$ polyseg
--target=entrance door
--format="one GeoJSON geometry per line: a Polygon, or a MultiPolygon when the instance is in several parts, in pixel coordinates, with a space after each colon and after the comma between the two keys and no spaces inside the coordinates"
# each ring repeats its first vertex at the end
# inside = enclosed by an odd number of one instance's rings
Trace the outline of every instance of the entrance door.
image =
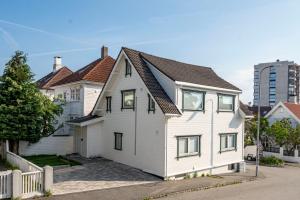
{"type": "Polygon", "coordinates": [[[75,133],[75,147],[76,153],[77,153],[82,156],[85,157],[86,157],[86,146],[87,148],[86,144],[87,140],[86,135],[86,127],[78,127],[75,133]]]}

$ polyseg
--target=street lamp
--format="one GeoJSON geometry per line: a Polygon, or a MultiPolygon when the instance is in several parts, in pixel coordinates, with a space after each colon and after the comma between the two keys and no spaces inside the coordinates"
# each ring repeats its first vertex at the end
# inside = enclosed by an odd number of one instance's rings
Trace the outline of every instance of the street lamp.
{"type": "Polygon", "coordinates": [[[257,128],[257,134],[256,147],[257,145],[256,150],[256,177],[258,177],[259,165],[259,159],[260,161],[259,152],[259,141],[260,135],[259,137],[260,133],[260,84],[262,72],[266,69],[271,67],[272,66],[267,66],[263,68],[260,72],[258,82],[258,111],[257,115],[258,113],[257,128]]]}

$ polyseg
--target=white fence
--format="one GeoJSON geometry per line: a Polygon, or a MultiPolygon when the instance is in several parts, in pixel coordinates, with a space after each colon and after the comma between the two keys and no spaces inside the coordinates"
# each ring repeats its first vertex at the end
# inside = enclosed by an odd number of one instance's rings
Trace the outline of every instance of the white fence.
{"type": "Polygon", "coordinates": [[[22,173],[22,197],[25,198],[31,197],[34,196],[39,196],[43,194],[43,172],[35,171],[37,172],[32,172],[22,173]]]}
{"type": "Polygon", "coordinates": [[[7,161],[14,166],[18,167],[20,170],[9,171],[5,172],[0,172],[0,199],[5,198],[28,198],[36,196],[40,196],[44,194],[45,191],[49,191],[51,189],[53,182],[53,168],[49,166],[42,168],[13,153],[8,151],[8,143],[7,148],[6,157],[7,161]]]}
{"type": "Polygon", "coordinates": [[[7,161],[11,164],[11,165],[16,166],[23,172],[30,172],[39,171],[43,171],[43,169],[21,157],[11,152],[7,151],[6,156],[7,161]]]}
{"type": "Polygon", "coordinates": [[[263,155],[267,157],[270,156],[274,156],[288,162],[291,162],[300,163],[300,155],[299,150],[296,150],[290,154],[281,147],[279,148],[270,148],[266,149],[263,151],[263,155]]]}
{"type": "Polygon", "coordinates": [[[5,198],[10,198],[11,196],[11,194],[12,190],[11,192],[12,180],[12,171],[10,170],[8,171],[0,172],[0,199],[5,198]]]}

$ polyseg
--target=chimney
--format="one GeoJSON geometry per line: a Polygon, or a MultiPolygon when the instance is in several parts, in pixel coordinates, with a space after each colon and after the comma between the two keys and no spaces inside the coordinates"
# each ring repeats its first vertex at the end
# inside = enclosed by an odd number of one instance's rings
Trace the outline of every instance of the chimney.
{"type": "Polygon", "coordinates": [[[62,61],[60,56],[56,56],[54,57],[53,72],[54,72],[60,69],[61,67],[62,69],[62,61]]]}
{"type": "Polygon", "coordinates": [[[101,58],[103,59],[108,56],[108,47],[102,46],[101,51],[101,58]]]}

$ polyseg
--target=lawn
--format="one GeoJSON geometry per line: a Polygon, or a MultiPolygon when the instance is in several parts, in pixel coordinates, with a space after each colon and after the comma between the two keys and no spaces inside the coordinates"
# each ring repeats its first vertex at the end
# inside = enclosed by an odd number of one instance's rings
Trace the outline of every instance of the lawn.
{"type": "Polygon", "coordinates": [[[43,167],[47,165],[52,166],[56,166],[67,165],[72,166],[76,165],[80,165],[80,163],[78,162],[66,159],[61,156],[51,155],[36,155],[34,156],[24,156],[24,158],[41,167],[43,167]]]}

